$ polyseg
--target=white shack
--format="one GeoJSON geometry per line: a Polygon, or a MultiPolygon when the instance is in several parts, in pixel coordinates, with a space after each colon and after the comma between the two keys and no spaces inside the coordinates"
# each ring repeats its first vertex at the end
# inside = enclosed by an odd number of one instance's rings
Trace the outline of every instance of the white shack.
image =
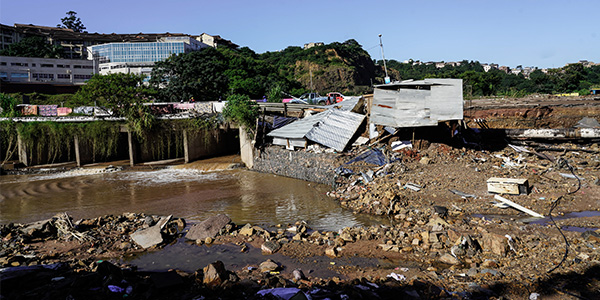
{"type": "Polygon", "coordinates": [[[397,128],[406,127],[437,126],[439,122],[463,119],[463,100],[462,79],[440,79],[410,80],[380,85],[375,86],[370,113],[370,124],[388,126],[397,128]]]}

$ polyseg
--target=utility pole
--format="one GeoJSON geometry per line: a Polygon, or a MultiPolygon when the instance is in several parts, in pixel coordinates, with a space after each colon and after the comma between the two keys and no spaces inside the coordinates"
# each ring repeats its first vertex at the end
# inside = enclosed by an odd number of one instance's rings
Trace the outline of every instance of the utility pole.
{"type": "Polygon", "coordinates": [[[384,53],[382,39],[382,34],[379,34],[380,43],[380,47],[381,49],[384,66],[385,74],[385,79],[384,79],[386,84],[389,83],[390,83],[390,79],[388,75],[384,53]]]}

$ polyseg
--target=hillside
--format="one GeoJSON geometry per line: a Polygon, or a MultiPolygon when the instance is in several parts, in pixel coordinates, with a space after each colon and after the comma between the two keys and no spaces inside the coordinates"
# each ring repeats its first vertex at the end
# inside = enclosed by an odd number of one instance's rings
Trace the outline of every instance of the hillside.
{"type": "Polygon", "coordinates": [[[330,44],[304,49],[297,47],[289,47],[279,52],[268,52],[261,55],[261,59],[278,69],[279,74],[290,80],[300,83],[301,87],[306,90],[312,90],[322,93],[337,91],[352,94],[358,94],[368,91],[371,85],[371,79],[375,77],[376,67],[368,53],[353,39],[342,43],[336,42],[330,44]]]}

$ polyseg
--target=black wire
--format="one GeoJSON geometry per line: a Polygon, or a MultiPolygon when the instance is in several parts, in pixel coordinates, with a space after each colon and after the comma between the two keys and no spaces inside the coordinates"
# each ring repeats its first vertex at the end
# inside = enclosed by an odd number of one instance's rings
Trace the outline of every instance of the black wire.
{"type": "MultiPolygon", "coordinates": [[[[566,237],[559,226],[557,225],[552,216],[552,212],[558,205],[563,196],[559,196],[551,205],[550,210],[548,214],[553,225],[557,228],[559,232],[562,236],[565,242],[565,252],[563,256],[561,261],[555,266],[546,273],[551,273],[562,265],[566,259],[568,255],[568,251],[570,245],[566,237]]],[[[573,194],[580,190],[581,186],[581,181],[579,177],[575,173],[572,166],[568,164],[567,160],[563,160],[566,165],[571,173],[578,181],[578,186],[576,190],[571,192],[567,192],[566,196],[567,195],[573,194]]]]}

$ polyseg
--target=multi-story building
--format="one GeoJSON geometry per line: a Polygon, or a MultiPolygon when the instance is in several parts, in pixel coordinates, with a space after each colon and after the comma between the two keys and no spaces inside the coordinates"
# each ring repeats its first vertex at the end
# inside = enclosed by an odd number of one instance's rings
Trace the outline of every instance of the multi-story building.
{"type": "Polygon", "coordinates": [[[74,59],[32,58],[34,57],[22,57],[0,56],[0,80],[12,83],[39,83],[62,84],[80,85],[92,77],[94,73],[93,66],[93,62],[88,60],[74,59]]]}
{"type": "Polygon", "coordinates": [[[220,37],[203,33],[197,36],[180,33],[136,34],[105,34],[82,32],[75,32],[71,29],[33,25],[17,24],[10,26],[0,24],[0,49],[5,49],[11,44],[19,42],[25,37],[38,36],[44,37],[49,43],[63,48],[63,59],[28,58],[20,57],[2,57],[0,68],[0,90],[23,91],[31,92],[40,89],[48,90],[48,86],[53,85],[65,86],[70,85],[75,88],[96,73],[106,74],[119,72],[149,75],[154,62],[164,59],[173,54],[185,53],[207,47],[223,46],[237,49],[238,45],[220,37]]]}
{"type": "Polygon", "coordinates": [[[0,24],[0,49],[5,49],[8,45],[21,41],[24,37],[33,36],[41,36],[46,38],[48,42],[54,45],[62,46],[64,50],[63,58],[76,59],[89,59],[88,54],[87,47],[100,44],[113,43],[142,42],[157,42],[159,39],[169,37],[191,37],[199,42],[212,47],[223,46],[234,48],[239,46],[217,35],[211,35],[204,33],[197,35],[191,35],[180,33],[168,33],[148,34],[144,33],[132,34],[105,34],[82,32],[76,32],[70,29],[63,28],[21,24],[14,24],[14,26],[9,26],[0,24]]]}
{"type": "Polygon", "coordinates": [[[174,54],[187,53],[205,48],[210,46],[188,36],[173,36],[171,37],[162,37],[152,42],[134,42],[112,43],[91,46],[87,47],[88,53],[87,57],[93,60],[99,74],[105,75],[111,73],[126,73],[150,75],[153,66],[155,62],[164,60],[174,54]]]}

